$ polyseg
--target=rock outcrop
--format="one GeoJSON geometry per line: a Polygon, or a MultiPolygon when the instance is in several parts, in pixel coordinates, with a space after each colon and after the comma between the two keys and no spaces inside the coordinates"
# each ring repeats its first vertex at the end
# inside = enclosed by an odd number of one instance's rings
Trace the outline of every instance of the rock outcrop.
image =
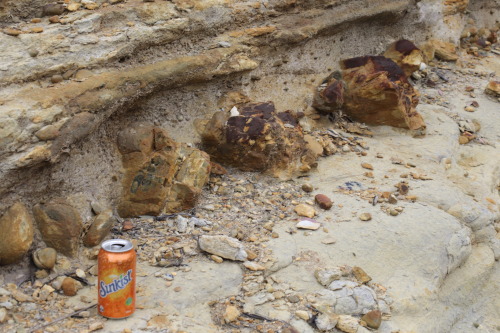
{"type": "Polygon", "coordinates": [[[158,215],[164,212],[179,212],[193,207],[203,187],[207,181],[210,173],[210,160],[207,154],[197,149],[178,143],[171,139],[163,129],[145,124],[136,124],[119,133],[118,140],[118,146],[121,153],[124,171],[124,176],[122,181],[123,189],[121,200],[118,209],[120,216],[125,217],[144,215],[158,215]]]}
{"type": "Polygon", "coordinates": [[[0,219],[0,265],[12,264],[20,260],[28,251],[33,241],[34,230],[33,223],[33,219],[26,207],[21,203],[16,203],[8,209],[0,219]]]}

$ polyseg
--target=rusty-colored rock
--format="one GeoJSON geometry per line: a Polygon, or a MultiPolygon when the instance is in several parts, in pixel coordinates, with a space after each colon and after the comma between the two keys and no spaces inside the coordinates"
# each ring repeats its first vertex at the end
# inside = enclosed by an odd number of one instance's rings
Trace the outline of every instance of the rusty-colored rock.
{"type": "Polygon", "coordinates": [[[414,72],[418,70],[421,64],[424,60],[424,56],[421,50],[415,46],[412,42],[408,40],[403,39],[393,43],[389,46],[387,50],[384,54],[385,57],[391,59],[403,69],[404,73],[408,77],[414,72]]]}
{"type": "Polygon", "coordinates": [[[334,71],[330,76],[326,78],[320,86],[315,95],[313,103],[313,107],[319,110],[327,113],[334,112],[341,109],[344,103],[344,96],[346,88],[346,85],[344,81],[342,81],[342,74],[338,71],[334,71]]]}
{"type": "Polygon", "coordinates": [[[169,137],[163,129],[145,124],[137,124],[119,133],[118,144],[122,156],[122,160],[125,173],[122,183],[124,188],[121,201],[118,208],[119,216],[128,217],[143,215],[158,215],[164,211],[171,212],[176,212],[192,208],[208,179],[210,172],[210,163],[208,155],[201,151],[176,142],[169,137]]]}
{"type": "Polygon", "coordinates": [[[322,209],[328,210],[332,207],[333,203],[329,197],[323,194],[318,194],[315,196],[315,200],[322,209]]]}
{"type": "Polygon", "coordinates": [[[413,130],[425,128],[424,120],[415,109],[418,102],[419,94],[408,81],[402,69],[390,59],[380,56],[366,56],[344,60],[340,63],[343,69],[342,77],[347,86],[343,109],[354,118],[367,124],[386,125],[397,127],[406,127],[413,130]]]}
{"type": "Polygon", "coordinates": [[[367,326],[374,329],[378,329],[380,327],[382,320],[382,315],[380,311],[378,310],[372,310],[361,317],[361,320],[365,322],[367,326]]]}
{"type": "Polygon", "coordinates": [[[58,198],[46,204],[38,204],[33,209],[33,213],[44,242],[50,247],[65,255],[72,257],[76,255],[79,247],[80,237],[82,230],[82,221],[80,216],[76,209],[69,204],[64,198],[58,198]]]}
{"type": "Polygon", "coordinates": [[[295,114],[289,111],[277,112],[272,102],[243,104],[240,108],[237,115],[233,116],[226,112],[216,112],[207,124],[202,135],[202,141],[206,150],[214,159],[223,164],[232,165],[244,171],[267,171],[276,175],[285,174],[289,175],[303,166],[310,167],[315,165],[315,154],[307,148],[302,131],[295,114]]]}
{"type": "Polygon", "coordinates": [[[69,296],[74,296],[77,294],[78,288],[78,282],[72,278],[70,277],[66,277],[63,281],[61,287],[64,293],[64,295],[69,296]]]}
{"type": "Polygon", "coordinates": [[[12,264],[20,260],[28,251],[33,241],[34,228],[33,227],[33,219],[24,204],[20,203],[16,203],[8,209],[0,219],[0,265],[12,264]]]}

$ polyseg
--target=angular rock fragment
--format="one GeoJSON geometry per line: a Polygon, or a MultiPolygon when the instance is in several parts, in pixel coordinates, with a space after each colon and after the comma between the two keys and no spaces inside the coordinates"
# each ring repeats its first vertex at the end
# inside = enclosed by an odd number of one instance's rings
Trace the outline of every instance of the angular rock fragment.
{"type": "Polygon", "coordinates": [[[315,209],[311,206],[307,204],[298,204],[294,209],[295,212],[300,216],[308,217],[309,218],[313,218],[316,214],[316,213],[315,209]]]}
{"type": "Polygon", "coordinates": [[[80,235],[82,231],[82,220],[77,210],[73,207],[63,198],[57,198],[46,204],[38,204],[33,209],[33,213],[44,241],[48,246],[65,255],[72,257],[76,255],[79,247],[80,235]]]}
{"type": "Polygon", "coordinates": [[[338,320],[336,327],[338,329],[342,331],[342,332],[351,333],[356,333],[359,326],[360,326],[358,320],[355,318],[349,315],[339,315],[338,320]]]}
{"type": "Polygon", "coordinates": [[[397,127],[406,127],[414,130],[426,127],[421,116],[415,109],[418,103],[419,94],[408,81],[402,69],[390,59],[379,56],[366,56],[348,59],[341,62],[343,70],[342,77],[347,87],[343,109],[354,118],[367,124],[386,125],[397,127]]]}
{"type": "Polygon", "coordinates": [[[458,56],[457,52],[456,47],[454,44],[447,42],[435,39],[434,39],[429,42],[433,45],[435,52],[435,57],[441,60],[446,61],[454,61],[458,60],[458,56]]]}
{"type": "Polygon", "coordinates": [[[313,105],[317,109],[324,112],[334,112],[340,109],[355,120],[373,125],[387,125],[396,127],[409,128],[413,130],[426,128],[422,116],[415,111],[419,95],[408,80],[403,70],[392,60],[382,56],[365,56],[341,61],[342,73],[336,72],[327,79],[325,83],[320,86],[316,94],[313,105]]]}
{"type": "Polygon", "coordinates": [[[201,151],[176,142],[170,138],[163,129],[145,124],[137,124],[120,132],[118,138],[118,146],[121,153],[125,174],[122,181],[123,187],[122,199],[117,209],[121,217],[131,217],[141,215],[158,215],[164,211],[169,212],[178,212],[193,207],[203,187],[208,180],[210,172],[210,161],[208,155],[201,151]]]}
{"type": "Polygon", "coordinates": [[[362,283],[366,283],[372,280],[372,279],[362,268],[355,266],[352,270],[354,275],[359,282],[362,283]]]}
{"type": "Polygon", "coordinates": [[[316,270],[314,274],[316,278],[319,283],[326,287],[330,285],[333,281],[340,279],[342,277],[343,273],[341,269],[337,267],[332,267],[334,268],[325,268],[316,270]]]}
{"type": "Polygon", "coordinates": [[[103,212],[96,216],[90,227],[83,238],[83,242],[85,246],[90,247],[98,245],[106,236],[109,232],[113,226],[115,219],[113,215],[112,210],[107,210],[103,212]]]}
{"type": "Polygon", "coordinates": [[[210,236],[206,235],[202,235],[199,239],[199,243],[200,249],[204,251],[209,253],[214,254],[223,258],[232,260],[245,261],[247,258],[247,254],[241,242],[234,238],[229,237],[224,235],[210,236]]]}
{"type": "Polygon", "coordinates": [[[306,169],[315,166],[315,155],[306,145],[301,127],[298,123],[298,117],[292,111],[277,112],[272,102],[252,103],[242,105],[238,109],[239,115],[231,116],[226,112],[216,112],[207,124],[202,134],[202,142],[207,152],[218,162],[225,165],[231,165],[245,171],[267,171],[275,175],[289,175],[300,169],[306,169]]]}
{"type": "Polygon", "coordinates": [[[326,311],[320,314],[316,317],[315,323],[317,327],[320,331],[325,332],[330,331],[334,329],[338,322],[338,315],[329,309],[329,311],[326,311]]]}
{"type": "Polygon", "coordinates": [[[0,265],[12,264],[20,260],[28,251],[33,241],[34,228],[33,227],[33,219],[24,204],[20,203],[16,203],[8,209],[0,219],[0,265]]]}
{"type": "Polygon", "coordinates": [[[424,61],[424,57],[422,51],[418,48],[409,40],[402,39],[393,43],[389,46],[387,50],[384,54],[385,57],[393,60],[404,72],[407,77],[408,77],[414,72],[418,70],[424,61]]]}

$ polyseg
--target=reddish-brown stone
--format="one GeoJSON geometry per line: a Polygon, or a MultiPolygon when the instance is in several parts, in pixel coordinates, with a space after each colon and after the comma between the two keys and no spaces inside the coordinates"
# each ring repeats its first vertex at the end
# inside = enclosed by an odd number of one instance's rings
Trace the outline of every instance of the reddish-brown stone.
{"type": "Polygon", "coordinates": [[[315,196],[315,200],[318,205],[323,209],[328,210],[332,207],[333,203],[330,198],[323,194],[318,194],[315,196]]]}

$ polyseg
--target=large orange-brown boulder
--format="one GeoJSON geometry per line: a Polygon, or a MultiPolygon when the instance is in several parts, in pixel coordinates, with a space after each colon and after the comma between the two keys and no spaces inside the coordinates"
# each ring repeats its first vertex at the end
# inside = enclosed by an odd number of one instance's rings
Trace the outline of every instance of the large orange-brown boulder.
{"type": "Polygon", "coordinates": [[[33,241],[34,228],[33,227],[33,219],[25,206],[21,203],[16,203],[8,209],[0,219],[0,265],[12,264],[22,259],[29,249],[33,241]]]}
{"type": "Polygon", "coordinates": [[[291,111],[277,112],[272,101],[262,103],[249,103],[240,106],[237,111],[233,109],[233,115],[226,112],[216,112],[207,124],[202,135],[202,142],[206,151],[219,163],[236,167],[244,171],[265,171],[277,176],[286,177],[299,170],[307,171],[314,165],[316,156],[308,147],[303,134],[302,129],[298,122],[298,116],[291,111]]]}
{"type": "Polygon", "coordinates": [[[121,153],[124,171],[122,196],[117,212],[123,217],[130,217],[142,215],[158,215],[164,212],[177,212],[194,207],[196,201],[208,179],[210,172],[210,160],[207,154],[197,149],[176,142],[167,135],[166,131],[160,128],[146,124],[137,124],[120,132],[118,136],[118,146],[121,153]]]}
{"type": "Polygon", "coordinates": [[[335,112],[340,109],[355,120],[373,125],[387,125],[395,127],[408,128],[413,130],[426,128],[422,117],[415,109],[418,103],[419,93],[413,87],[407,78],[404,71],[392,60],[383,56],[364,56],[341,61],[342,72],[337,72],[329,77],[319,88],[316,94],[313,105],[316,108],[324,112],[335,112]]]}
{"type": "Polygon", "coordinates": [[[36,205],[33,209],[33,213],[44,242],[50,247],[54,248],[58,252],[70,257],[74,257],[77,253],[79,248],[80,236],[83,229],[83,225],[81,217],[76,209],[68,203],[66,199],[62,198],[57,198],[47,203],[36,205]]]}

